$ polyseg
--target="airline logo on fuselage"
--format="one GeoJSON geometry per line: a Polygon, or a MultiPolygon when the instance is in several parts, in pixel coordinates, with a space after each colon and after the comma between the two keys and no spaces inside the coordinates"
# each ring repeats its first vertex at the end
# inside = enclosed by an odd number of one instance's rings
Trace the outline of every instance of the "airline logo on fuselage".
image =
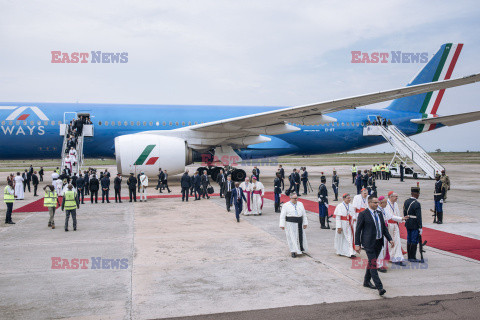
{"type": "Polygon", "coordinates": [[[135,162],[134,165],[154,165],[158,159],[160,157],[152,157],[147,161],[146,161],[150,154],[155,147],[155,145],[147,145],[135,162]]]}
{"type": "Polygon", "coordinates": [[[12,110],[5,119],[1,121],[0,134],[7,135],[44,135],[45,131],[42,121],[49,121],[49,118],[36,106],[0,106],[0,114],[4,110],[12,110]]]}

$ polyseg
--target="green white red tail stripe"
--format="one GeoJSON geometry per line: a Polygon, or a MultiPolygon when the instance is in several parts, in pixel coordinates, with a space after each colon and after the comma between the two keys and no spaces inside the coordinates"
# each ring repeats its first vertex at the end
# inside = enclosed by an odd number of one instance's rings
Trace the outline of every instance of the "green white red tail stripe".
{"type": "MultiPolygon", "coordinates": [[[[457,44],[447,43],[444,49],[438,66],[436,70],[432,81],[440,81],[450,79],[459,56],[463,46],[463,44],[457,44]]],[[[420,112],[422,113],[422,117],[424,118],[437,116],[437,112],[445,91],[445,89],[427,93],[422,105],[420,112]]],[[[417,133],[435,129],[435,125],[429,125],[419,124],[417,133]]]]}

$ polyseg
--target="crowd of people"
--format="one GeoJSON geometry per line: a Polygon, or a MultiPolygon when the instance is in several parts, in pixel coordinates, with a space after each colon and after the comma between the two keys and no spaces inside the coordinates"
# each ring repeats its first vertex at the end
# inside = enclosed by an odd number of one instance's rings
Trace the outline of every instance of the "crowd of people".
{"type": "MultiPolygon", "coordinates": [[[[388,172],[383,165],[376,164],[370,169],[358,170],[354,163],[352,167],[352,178],[358,193],[352,197],[349,193],[344,193],[336,207],[333,216],[328,213],[329,200],[326,176],[322,172],[317,194],[321,229],[330,229],[330,218],[335,218],[333,230],[335,230],[334,249],[338,255],[355,258],[362,247],[367,252],[368,266],[364,280],[364,286],[378,290],[381,295],[385,293],[377,271],[386,272],[387,260],[394,264],[404,265],[404,254],[410,262],[418,262],[416,255],[418,245],[421,241],[422,227],[421,207],[418,198],[420,190],[417,186],[411,189],[411,198],[406,200],[401,213],[398,203],[398,194],[392,191],[380,197],[375,182],[376,178],[388,180],[388,172]],[[406,252],[402,247],[400,239],[399,224],[405,222],[408,234],[406,252]]],[[[79,173],[73,172],[66,166],[61,172],[58,167],[51,173],[51,183],[44,187],[44,205],[49,211],[48,227],[55,228],[55,212],[58,205],[66,212],[64,231],[69,231],[69,217],[72,216],[73,230],[77,230],[76,211],[89,195],[91,204],[97,204],[100,190],[102,203],[110,203],[111,174],[108,169],[98,172],[94,167],[79,173]]],[[[285,188],[285,171],[280,164],[273,182],[274,200],[274,211],[280,214],[280,227],[285,230],[288,246],[293,258],[309,250],[305,230],[308,224],[305,208],[297,198],[313,191],[310,184],[307,168],[293,169],[288,178],[291,187],[285,188]],[[282,204],[280,201],[282,192],[291,197],[289,202],[282,204]],[[300,194],[301,183],[304,192],[300,194]]],[[[260,179],[260,169],[254,167],[252,175],[241,182],[233,182],[231,175],[221,170],[215,178],[220,188],[220,197],[225,199],[228,213],[234,206],[236,222],[240,222],[240,215],[263,215],[265,188],[260,179]]],[[[42,166],[38,172],[31,166],[22,173],[12,174],[7,177],[7,185],[4,191],[4,201],[7,205],[6,224],[14,224],[11,217],[13,201],[24,199],[24,192],[31,192],[30,181],[33,185],[34,197],[37,193],[39,182],[44,180],[44,170],[42,166]]],[[[188,201],[190,196],[194,196],[196,200],[209,199],[213,191],[207,169],[202,172],[196,171],[190,176],[187,169],[180,179],[182,201],[188,201]]],[[[450,185],[450,180],[444,171],[436,176],[434,194],[435,210],[435,223],[443,223],[443,207],[450,185]]],[[[139,201],[147,201],[148,177],[141,171],[136,177],[132,172],[126,182],[129,192],[129,202],[137,202],[137,190],[140,195],[139,201]]],[[[166,190],[170,193],[167,170],[160,169],[156,189],[161,193],[166,190]]],[[[331,187],[335,197],[333,201],[339,201],[340,178],[334,169],[331,178],[331,187]]],[[[121,203],[122,176],[118,174],[113,181],[116,202],[121,203]]]]}

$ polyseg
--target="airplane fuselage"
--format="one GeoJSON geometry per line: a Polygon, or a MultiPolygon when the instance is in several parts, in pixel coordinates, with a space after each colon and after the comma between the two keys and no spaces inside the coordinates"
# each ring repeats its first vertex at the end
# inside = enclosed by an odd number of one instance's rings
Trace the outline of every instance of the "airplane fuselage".
{"type": "MultiPolygon", "coordinates": [[[[78,113],[89,113],[94,126],[94,137],[85,139],[84,151],[85,157],[114,157],[114,138],[123,135],[155,130],[170,130],[197,124],[278,109],[283,107],[223,106],[148,105],[81,104],[47,103],[1,103],[0,108],[0,159],[60,158],[60,154],[63,138],[60,134],[60,124],[72,120],[78,113]],[[23,106],[22,112],[17,112],[23,106]]],[[[296,132],[272,136],[270,142],[253,145],[237,151],[244,160],[293,154],[324,154],[351,151],[379,144],[386,141],[381,136],[363,136],[362,124],[376,116],[388,119],[408,136],[421,132],[422,126],[409,121],[414,118],[421,118],[422,114],[384,109],[356,109],[336,112],[327,115],[337,119],[336,123],[320,125],[295,125],[302,130],[296,132]]]]}

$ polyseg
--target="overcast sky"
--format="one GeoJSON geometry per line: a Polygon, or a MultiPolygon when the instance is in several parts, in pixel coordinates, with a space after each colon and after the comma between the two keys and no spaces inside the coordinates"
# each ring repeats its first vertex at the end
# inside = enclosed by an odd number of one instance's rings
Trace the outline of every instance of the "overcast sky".
{"type": "MultiPolygon", "coordinates": [[[[428,52],[430,57],[446,42],[465,43],[453,76],[457,77],[480,72],[479,54],[480,50],[480,4],[476,1],[345,1],[341,2],[301,1],[118,1],[0,1],[0,101],[174,104],[259,105],[298,105],[400,87],[406,84],[423,65],[419,63],[391,64],[351,64],[351,51],[374,52],[428,52]],[[128,64],[51,64],[51,53],[54,49],[64,52],[128,52],[128,64]]],[[[446,151],[480,150],[479,133],[480,121],[415,136],[415,140],[429,151],[439,148],[446,151]]],[[[475,84],[447,90],[438,113],[443,115],[480,110],[480,86],[475,84]]],[[[391,151],[390,147],[384,145],[368,150],[391,151]]],[[[386,103],[374,107],[385,107],[386,103]]]]}

